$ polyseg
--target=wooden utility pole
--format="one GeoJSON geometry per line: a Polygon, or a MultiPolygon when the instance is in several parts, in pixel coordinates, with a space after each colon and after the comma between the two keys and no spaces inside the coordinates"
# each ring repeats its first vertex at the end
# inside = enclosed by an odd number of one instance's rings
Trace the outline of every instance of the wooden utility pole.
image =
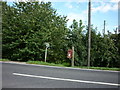
{"type": "Polygon", "coordinates": [[[90,55],[91,43],[91,0],[89,0],[88,7],[88,69],[90,66],[90,55]]]}
{"type": "MultiPolygon", "coordinates": [[[[118,27],[118,34],[120,34],[120,24],[118,27]]],[[[120,3],[120,2],[119,1],[119,3],[120,3]]]]}
{"type": "Polygon", "coordinates": [[[117,34],[117,29],[118,28],[114,29],[115,34],[117,34]]]}
{"type": "Polygon", "coordinates": [[[110,36],[110,33],[108,29],[107,33],[108,31],[108,36],[110,36]]]}
{"type": "Polygon", "coordinates": [[[104,26],[103,33],[103,37],[105,35],[105,31],[106,21],[104,19],[104,26]]]}
{"type": "Polygon", "coordinates": [[[72,46],[72,59],[71,64],[73,68],[74,66],[74,46],[72,46]]]}

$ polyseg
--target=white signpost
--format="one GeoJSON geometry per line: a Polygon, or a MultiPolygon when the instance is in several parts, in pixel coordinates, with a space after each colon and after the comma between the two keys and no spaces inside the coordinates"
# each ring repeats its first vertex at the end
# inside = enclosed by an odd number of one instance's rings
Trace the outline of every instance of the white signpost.
{"type": "Polygon", "coordinates": [[[47,48],[50,46],[49,43],[45,43],[46,47],[45,54],[45,61],[46,63],[47,53],[47,48]]]}

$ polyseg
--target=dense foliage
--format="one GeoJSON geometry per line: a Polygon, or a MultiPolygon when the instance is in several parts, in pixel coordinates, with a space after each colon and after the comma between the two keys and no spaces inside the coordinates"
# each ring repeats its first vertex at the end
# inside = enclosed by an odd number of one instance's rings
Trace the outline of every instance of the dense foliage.
{"type": "MultiPolygon", "coordinates": [[[[52,7],[50,2],[28,2],[26,3],[22,2],[16,3],[15,2],[13,6],[9,6],[5,3],[7,2],[2,2],[2,38],[3,56],[1,57],[16,61],[26,61],[30,60],[35,61],[39,60],[40,61],[44,61],[45,45],[46,41],[47,42],[51,45],[48,49],[48,53],[47,62],[57,63],[70,64],[70,60],[67,57],[67,50],[71,48],[73,45],[75,48],[75,65],[78,66],[83,66],[87,64],[87,50],[88,34],[84,32],[87,32],[87,26],[84,26],[81,19],[78,23],[76,20],[73,20],[73,24],[68,28],[67,27],[67,17],[65,16],[58,15],[55,9],[53,8],[52,7]]],[[[119,35],[117,34],[105,35],[104,37],[99,33],[98,35],[96,32],[97,28],[94,28],[92,25],[91,30],[92,28],[91,56],[91,66],[112,67],[119,67],[120,63],[120,58],[119,54],[120,50],[120,46],[118,42],[120,42],[119,35]]]]}

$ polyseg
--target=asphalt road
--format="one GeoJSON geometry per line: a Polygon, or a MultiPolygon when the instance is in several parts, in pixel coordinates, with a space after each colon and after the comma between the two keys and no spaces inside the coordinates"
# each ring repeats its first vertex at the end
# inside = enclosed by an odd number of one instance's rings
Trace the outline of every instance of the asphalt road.
{"type": "Polygon", "coordinates": [[[34,65],[29,65],[13,63],[2,63],[2,88],[118,88],[118,72],[106,71],[89,70],[79,69],[63,68],[55,67],[34,65]]]}

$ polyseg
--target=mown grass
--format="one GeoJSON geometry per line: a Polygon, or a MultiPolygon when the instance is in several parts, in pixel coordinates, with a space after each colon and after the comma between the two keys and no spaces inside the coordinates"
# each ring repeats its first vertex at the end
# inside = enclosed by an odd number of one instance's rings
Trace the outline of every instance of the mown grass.
{"type": "MultiPolygon", "coordinates": [[[[53,66],[66,67],[70,67],[70,64],[66,63],[60,64],[51,63],[40,61],[29,61],[25,62],[28,64],[32,64],[45,65],[53,66]]],[[[116,71],[120,71],[120,68],[115,68],[101,67],[89,67],[89,69],[103,70],[109,70],[116,71]]],[[[88,69],[88,67],[86,66],[75,66],[72,68],[77,68],[88,69]]],[[[9,61],[11,60],[5,59],[0,59],[0,61],[9,61]]]]}
{"type": "Polygon", "coordinates": [[[5,59],[0,59],[0,61],[9,61],[11,60],[5,59]]]}
{"type": "MultiPolygon", "coordinates": [[[[89,70],[90,69],[103,70],[109,70],[116,71],[120,71],[120,68],[115,68],[103,67],[89,67],[89,70]]],[[[80,67],[76,66],[75,67],[77,68],[88,69],[88,67],[87,67],[83,66],[85,67],[79,66],[80,67]]]]}
{"type": "Polygon", "coordinates": [[[105,70],[109,70],[120,71],[120,68],[114,68],[102,67],[89,67],[92,69],[96,69],[105,70]]]}
{"type": "Polygon", "coordinates": [[[40,61],[28,61],[25,63],[30,64],[35,64],[46,65],[53,66],[57,66],[64,67],[64,65],[60,64],[51,63],[40,61]]]}
{"type": "MultiPolygon", "coordinates": [[[[31,64],[37,64],[44,65],[55,66],[66,67],[70,66],[66,63],[60,64],[51,63],[40,61],[29,61],[26,63],[31,64]]],[[[103,70],[109,70],[116,71],[120,71],[120,69],[119,68],[115,68],[101,67],[89,67],[89,69],[103,70]]],[[[75,66],[72,68],[77,68],[88,69],[88,67],[84,66],[75,66]]]]}

